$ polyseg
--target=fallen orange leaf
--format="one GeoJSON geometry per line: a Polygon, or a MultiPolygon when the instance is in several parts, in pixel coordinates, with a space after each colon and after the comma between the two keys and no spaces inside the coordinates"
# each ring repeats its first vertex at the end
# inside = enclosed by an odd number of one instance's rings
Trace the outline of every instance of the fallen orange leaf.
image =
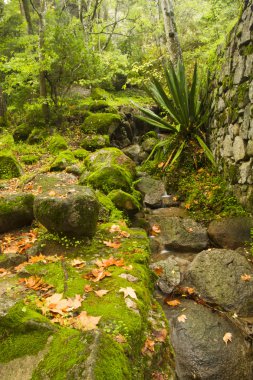
{"type": "Polygon", "coordinates": [[[229,341],[232,342],[232,334],[229,332],[228,332],[223,336],[223,340],[225,343],[227,345],[229,341]]]}
{"type": "Polygon", "coordinates": [[[145,342],[144,346],[141,351],[143,353],[141,354],[146,354],[148,351],[153,352],[155,351],[154,345],[155,347],[155,342],[149,338],[147,338],[145,342]]]}
{"type": "Polygon", "coordinates": [[[250,281],[251,277],[251,275],[245,274],[243,275],[241,275],[241,280],[246,281],[244,282],[250,281]]]}
{"type": "Polygon", "coordinates": [[[181,304],[181,302],[179,300],[175,299],[176,300],[166,301],[166,303],[170,306],[175,307],[181,304]]]}
{"type": "Polygon", "coordinates": [[[115,242],[109,241],[103,241],[103,245],[104,244],[108,247],[112,248],[117,249],[121,247],[121,243],[120,242],[116,242],[115,240],[115,242]]]}

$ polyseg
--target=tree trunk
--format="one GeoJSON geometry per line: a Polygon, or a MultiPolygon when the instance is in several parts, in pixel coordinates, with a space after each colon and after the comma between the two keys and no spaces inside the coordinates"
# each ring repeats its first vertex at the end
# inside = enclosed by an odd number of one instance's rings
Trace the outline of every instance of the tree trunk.
{"type": "Polygon", "coordinates": [[[0,85],[0,125],[5,123],[6,121],[6,105],[3,90],[2,92],[2,88],[0,85]]]}
{"type": "Polygon", "coordinates": [[[174,13],[174,11],[173,0],[160,0],[160,4],[163,17],[165,33],[167,49],[172,63],[175,66],[179,60],[182,61],[182,53],[180,43],[178,37],[175,20],[174,13]]]}
{"type": "Polygon", "coordinates": [[[28,34],[32,35],[33,33],[33,27],[31,19],[29,4],[28,0],[22,0],[22,6],[23,10],[27,25],[28,34]]]}

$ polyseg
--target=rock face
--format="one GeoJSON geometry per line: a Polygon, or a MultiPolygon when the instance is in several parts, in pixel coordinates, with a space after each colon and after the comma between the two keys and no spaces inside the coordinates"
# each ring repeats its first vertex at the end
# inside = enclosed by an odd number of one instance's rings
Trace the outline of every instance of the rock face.
{"type": "Polygon", "coordinates": [[[171,337],[176,359],[176,370],[177,378],[181,380],[192,380],[196,379],[203,380],[251,380],[253,375],[251,367],[252,361],[250,354],[249,344],[245,339],[241,331],[227,319],[205,307],[197,304],[191,301],[185,301],[175,313],[175,316],[170,323],[171,329],[171,337]],[[224,335],[229,332],[232,334],[232,342],[225,343],[223,340],[224,335]],[[185,322],[179,322],[177,318],[183,314],[187,318],[185,322]]]}
{"type": "Polygon", "coordinates": [[[194,252],[198,252],[208,247],[209,242],[206,229],[192,219],[176,217],[169,217],[157,215],[150,215],[149,220],[150,225],[151,229],[154,224],[160,225],[161,234],[160,232],[155,238],[157,240],[162,244],[163,244],[166,249],[178,251],[194,252]]]}
{"type": "Polygon", "coordinates": [[[251,239],[250,231],[253,226],[253,219],[248,217],[234,217],[232,218],[228,218],[221,220],[215,220],[211,222],[208,228],[208,234],[211,240],[218,246],[224,248],[236,249],[250,243],[251,239]]]}
{"type": "Polygon", "coordinates": [[[162,206],[162,197],[165,193],[165,186],[163,182],[159,180],[156,180],[148,176],[140,179],[140,180],[137,184],[137,189],[143,194],[144,198],[144,204],[149,207],[153,208],[157,208],[162,206]]]}
{"type": "Polygon", "coordinates": [[[219,305],[226,310],[234,312],[241,315],[253,316],[253,267],[244,256],[240,255],[237,251],[220,249],[211,249],[199,253],[190,265],[184,281],[184,283],[195,288],[198,294],[205,300],[219,305]],[[252,277],[244,281],[242,276],[246,274],[252,277]]]}
{"type": "Polygon", "coordinates": [[[233,190],[238,199],[251,211],[253,211],[253,178],[252,174],[253,168],[252,152],[253,136],[252,106],[253,106],[252,76],[253,68],[253,47],[252,42],[253,38],[252,17],[252,0],[244,2],[244,9],[238,22],[230,33],[230,37],[225,50],[218,55],[218,67],[221,67],[216,74],[213,84],[215,88],[213,95],[213,115],[210,120],[210,136],[211,148],[224,171],[224,173],[230,182],[233,190]]]}
{"type": "Polygon", "coordinates": [[[159,276],[157,283],[158,287],[165,293],[171,293],[175,287],[176,286],[180,283],[181,277],[180,270],[178,264],[176,260],[170,257],[165,260],[162,260],[155,263],[151,265],[151,267],[159,276]]]}
{"type": "Polygon", "coordinates": [[[34,197],[32,194],[18,193],[16,194],[8,195],[0,197],[0,233],[6,232],[16,228],[31,224],[34,218],[33,213],[33,207],[34,197]]]}
{"type": "Polygon", "coordinates": [[[64,191],[60,190],[52,195],[43,195],[36,197],[34,204],[34,211],[36,219],[50,231],[78,237],[86,236],[91,237],[95,234],[97,219],[98,221],[99,205],[96,196],[93,190],[87,187],[73,186],[71,187],[66,187],[64,191]]]}
{"type": "Polygon", "coordinates": [[[9,154],[1,153],[0,156],[0,180],[3,179],[9,179],[13,178],[20,177],[22,173],[22,169],[21,167],[13,156],[9,154]]]}

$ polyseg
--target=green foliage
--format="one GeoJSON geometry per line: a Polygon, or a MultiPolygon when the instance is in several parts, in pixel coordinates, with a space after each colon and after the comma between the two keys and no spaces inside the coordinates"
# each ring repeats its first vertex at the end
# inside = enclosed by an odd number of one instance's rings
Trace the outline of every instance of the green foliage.
{"type": "Polygon", "coordinates": [[[158,142],[151,153],[150,157],[158,151],[158,155],[166,154],[164,167],[171,166],[186,152],[192,155],[194,160],[197,161],[197,155],[202,150],[208,159],[214,164],[214,159],[211,152],[203,140],[204,134],[201,130],[207,120],[209,113],[207,103],[207,86],[201,87],[197,77],[197,65],[195,65],[191,86],[187,85],[185,69],[182,62],[178,62],[176,69],[171,65],[165,69],[165,73],[166,81],[170,96],[168,96],[160,83],[154,78],[146,90],[162,110],[164,116],[159,116],[152,111],[139,106],[139,109],[143,112],[144,116],[138,117],[154,127],[163,129],[169,132],[168,137],[162,141],[158,142]]]}
{"type": "Polygon", "coordinates": [[[48,148],[50,152],[54,154],[58,153],[63,150],[65,150],[69,147],[68,146],[65,139],[60,135],[54,135],[48,139],[48,148]]]}
{"type": "Polygon", "coordinates": [[[193,217],[199,220],[209,220],[221,216],[227,216],[246,215],[245,211],[236,198],[228,188],[228,185],[222,177],[211,171],[201,169],[197,172],[190,172],[186,169],[183,169],[180,173],[180,177],[178,180],[178,193],[180,197],[185,203],[185,208],[191,213],[193,217]]]}

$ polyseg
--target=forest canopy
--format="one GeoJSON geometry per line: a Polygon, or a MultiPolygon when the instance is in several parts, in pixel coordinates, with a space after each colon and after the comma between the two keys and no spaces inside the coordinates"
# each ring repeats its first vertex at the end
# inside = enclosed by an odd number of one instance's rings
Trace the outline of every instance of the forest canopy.
{"type": "Polygon", "coordinates": [[[167,2],[174,6],[173,17],[175,21],[185,64],[191,71],[196,59],[201,67],[212,66],[215,59],[215,52],[218,45],[224,43],[226,34],[237,20],[240,12],[241,0],[176,0],[173,5],[172,0],[71,0],[0,0],[0,89],[1,117],[7,105],[9,110],[19,112],[35,107],[44,107],[44,115],[48,112],[47,107],[59,107],[64,99],[69,96],[72,85],[76,84],[88,87],[101,87],[107,90],[120,90],[130,86],[140,86],[152,76],[162,76],[161,66],[165,60],[171,59],[166,38],[166,18],[163,13],[163,3],[167,2]]]}

